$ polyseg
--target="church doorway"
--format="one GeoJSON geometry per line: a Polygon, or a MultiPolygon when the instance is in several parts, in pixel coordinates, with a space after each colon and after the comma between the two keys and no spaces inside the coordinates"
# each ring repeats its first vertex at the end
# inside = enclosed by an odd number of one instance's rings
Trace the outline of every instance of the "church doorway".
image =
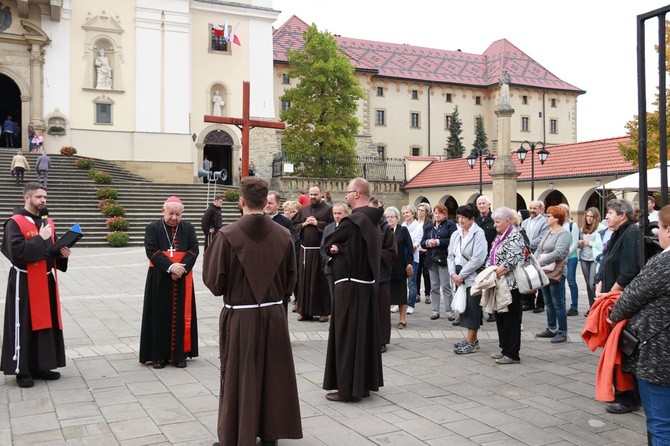
{"type": "MultiPolygon", "coordinates": [[[[233,141],[231,136],[223,130],[218,129],[207,134],[204,140],[203,157],[210,161],[211,170],[216,172],[225,169],[227,176],[224,180],[218,180],[217,184],[229,185],[233,185],[233,174],[232,169],[233,155],[233,141]]],[[[204,177],[203,182],[208,181],[204,177]]]]}
{"type": "MultiPolygon", "coordinates": [[[[20,91],[16,83],[10,78],[4,74],[0,74],[0,99],[0,120],[3,124],[10,116],[15,125],[16,132],[13,136],[13,147],[21,147],[21,108],[20,91]]],[[[0,147],[8,147],[6,135],[3,131],[0,140],[0,147]]]]}

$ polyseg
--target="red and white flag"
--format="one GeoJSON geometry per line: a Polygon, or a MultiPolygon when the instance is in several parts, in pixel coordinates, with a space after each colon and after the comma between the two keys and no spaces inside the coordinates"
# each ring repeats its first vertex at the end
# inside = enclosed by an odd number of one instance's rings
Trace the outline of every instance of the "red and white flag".
{"type": "Polygon", "coordinates": [[[218,37],[223,37],[224,35],[224,28],[219,25],[215,23],[212,24],[212,29],[215,36],[218,37]]]}
{"type": "Polygon", "coordinates": [[[223,36],[225,41],[228,41],[229,39],[228,26],[227,19],[224,25],[223,33],[223,36]]]}
{"type": "Polygon", "coordinates": [[[241,46],[241,43],[235,31],[239,25],[239,23],[231,32],[230,37],[230,41],[235,44],[239,46],[241,46]]]}

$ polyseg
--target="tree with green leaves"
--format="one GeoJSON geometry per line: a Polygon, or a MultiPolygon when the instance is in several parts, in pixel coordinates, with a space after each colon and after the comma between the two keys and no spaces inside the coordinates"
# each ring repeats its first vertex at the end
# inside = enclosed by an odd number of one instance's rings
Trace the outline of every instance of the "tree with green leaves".
{"type": "Polygon", "coordinates": [[[449,128],[449,135],[447,141],[447,146],[446,150],[448,158],[460,158],[464,155],[465,148],[462,143],[462,137],[460,136],[462,132],[462,122],[460,119],[458,111],[458,106],[456,106],[454,110],[449,128]]]}
{"type": "Polygon", "coordinates": [[[478,149],[483,149],[488,148],[487,137],[484,126],[484,123],[482,115],[478,115],[475,122],[476,123],[475,128],[475,139],[473,143],[473,148],[478,149]]]}
{"type": "Polygon", "coordinates": [[[363,98],[365,94],[354,74],[354,69],[349,59],[338,46],[333,36],[327,32],[320,32],[314,24],[304,33],[305,46],[301,51],[288,51],[289,77],[300,80],[296,86],[285,91],[280,100],[290,103],[289,108],[281,113],[281,119],[288,125],[282,135],[282,143],[289,158],[296,166],[296,174],[305,176],[329,178],[350,178],[357,175],[356,135],[360,124],[356,116],[358,100],[363,98]]]}

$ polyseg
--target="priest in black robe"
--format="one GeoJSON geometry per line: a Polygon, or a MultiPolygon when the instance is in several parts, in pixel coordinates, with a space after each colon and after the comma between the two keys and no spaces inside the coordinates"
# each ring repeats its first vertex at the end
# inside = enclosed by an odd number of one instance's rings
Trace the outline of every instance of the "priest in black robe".
{"type": "Polygon", "coordinates": [[[12,217],[5,222],[1,253],[12,263],[7,284],[2,351],[0,367],[5,375],[17,375],[17,384],[21,387],[33,387],[34,379],[57,380],[61,373],[52,370],[66,365],[62,322],[56,270],[66,271],[71,248],[64,247],[54,256],[46,253],[55,241],[55,225],[46,213],[47,192],[42,185],[33,182],[25,185],[23,193],[24,207],[15,209],[12,217]]]}
{"type": "Polygon", "coordinates": [[[187,367],[186,358],[198,357],[198,338],[196,308],[192,271],[199,253],[197,236],[194,226],[190,223],[181,219],[184,206],[178,197],[169,197],[163,205],[163,218],[147,225],[145,235],[145,248],[149,263],[145,290],[140,345],[140,363],[152,362],[154,368],[163,368],[169,362],[180,368],[187,367]]]}
{"type": "Polygon", "coordinates": [[[332,265],[334,284],[334,303],[330,326],[323,386],[324,390],[337,390],[326,395],[330,401],[356,402],[370,395],[370,391],[377,391],[383,384],[382,363],[381,359],[378,302],[378,291],[381,251],[381,239],[378,225],[384,210],[369,207],[370,191],[369,183],[364,178],[356,178],[349,183],[346,194],[349,205],[354,209],[351,215],[342,219],[337,229],[325,240],[325,244],[333,258],[332,265]]]}
{"type": "Polygon", "coordinates": [[[313,186],[309,188],[310,206],[303,206],[293,218],[294,234],[300,238],[300,245],[298,263],[298,281],[299,297],[298,306],[299,320],[311,320],[316,316],[320,322],[328,322],[331,311],[331,302],[327,280],[324,271],[323,262],[320,252],[320,247],[325,227],[333,221],[332,208],[322,200],[322,192],[320,186],[313,186]]]}

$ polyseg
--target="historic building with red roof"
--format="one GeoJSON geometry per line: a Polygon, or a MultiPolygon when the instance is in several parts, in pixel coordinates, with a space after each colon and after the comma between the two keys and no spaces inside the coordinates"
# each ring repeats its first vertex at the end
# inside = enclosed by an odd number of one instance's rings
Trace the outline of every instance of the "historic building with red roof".
{"type": "MultiPolygon", "coordinates": [[[[586,208],[593,206],[601,208],[604,201],[614,196],[615,191],[603,190],[602,186],[610,181],[637,171],[636,167],[630,162],[625,160],[618,149],[618,144],[629,141],[627,137],[620,137],[577,143],[573,143],[547,147],[549,155],[545,163],[541,164],[536,154],[534,169],[534,199],[543,201],[547,206],[560,203],[567,203],[574,212],[573,217],[578,218],[586,208]]],[[[406,157],[408,180],[404,187],[409,203],[416,204],[426,201],[432,205],[445,204],[453,214],[458,206],[474,201],[479,196],[479,162],[472,170],[465,159],[453,159],[443,160],[427,157],[406,157]]],[[[517,179],[517,209],[527,209],[530,203],[531,191],[531,154],[529,151],[523,165],[513,153],[513,159],[516,169],[520,173],[517,179]]],[[[492,197],[492,180],[489,169],[483,163],[482,174],[482,194],[492,197]]],[[[629,193],[628,199],[636,198],[636,194],[629,193]]]]}
{"type": "MultiPolygon", "coordinates": [[[[499,82],[505,70],[509,75],[511,104],[515,111],[512,120],[512,147],[524,140],[543,141],[548,145],[577,142],[577,99],[585,91],[557,77],[506,39],[495,41],[481,54],[372,41],[334,35],[338,45],[350,59],[366,95],[359,106],[358,117],[361,123],[358,140],[358,150],[361,155],[389,157],[422,156],[444,156],[450,120],[457,106],[462,124],[462,142],[468,155],[475,138],[476,119],[482,118],[492,152],[497,148],[498,123],[494,111],[500,93],[499,82]]],[[[294,15],[273,32],[276,114],[291,106],[280,99],[285,89],[295,85],[298,80],[289,78],[287,49],[300,50],[304,46],[303,34],[310,26],[294,15]]]]}

